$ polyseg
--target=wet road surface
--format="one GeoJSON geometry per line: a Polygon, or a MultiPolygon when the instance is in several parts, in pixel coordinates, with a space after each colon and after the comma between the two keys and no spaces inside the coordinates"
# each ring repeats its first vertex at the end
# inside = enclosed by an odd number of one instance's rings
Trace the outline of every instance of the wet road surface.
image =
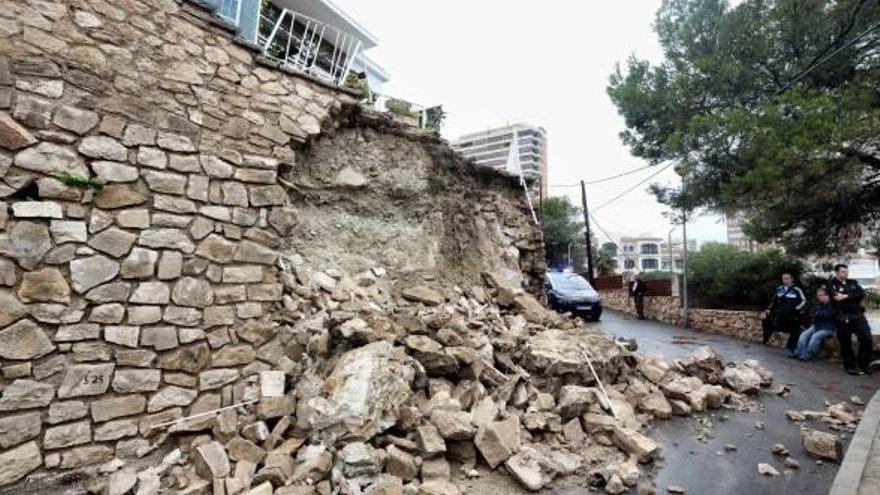
{"type": "MultiPolygon", "coordinates": [[[[731,494],[767,495],[794,494],[827,494],[838,468],[838,464],[826,463],[818,464],[806,455],[801,446],[799,426],[788,420],[785,413],[789,410],[825,410],[827,401],[833,403],[847,401],[855,394],[868,401],[880,385],[880,372],[868,377],[855,377],[844,374],[839,363],[822,360],[807,363],[785,357],[781,350],[722,336],[700,333],[653,321],[640,321],[609,310],[604,314],[601,322],[593,324],[616,336],[637,339],[639,353],[666,357],[671,359],[680,358],[702,345],[709,345],[719,354],[724,362],[755,359],[774,372],[774,383],[788,384],[792,393],[784,398],[766,392],[759,398],[765,409],[751,413],[721,410],[702,415],[711,421],[713,438],[706,443],[698,441],[698,418],[674,418],[668,421],[656,420],[647,433],[662,445],[664,459],[655,479],[658,493],[666,493],[668,485],[681,485],[688,494],[713,495],[731,494]],[[800,469],[787,471],[782,458],[771,453],[769,448],[776,443],[782,443],[800,463],[800,469]],[[757,463],[772,464],[783,475],[776,477],[763,476],[757,473],[757,463]],[[723,447],[728,443],[736,445],[737,451],[727,453],[723,447]],[[754,428],[757,421],[765,422],[765,430],[754,428]]],[[[807,426],[824,431],[830,431],[822,422],[808,422],[807,426]]],[[[849,405],[860,411],[861,406],[849,405]]]]}

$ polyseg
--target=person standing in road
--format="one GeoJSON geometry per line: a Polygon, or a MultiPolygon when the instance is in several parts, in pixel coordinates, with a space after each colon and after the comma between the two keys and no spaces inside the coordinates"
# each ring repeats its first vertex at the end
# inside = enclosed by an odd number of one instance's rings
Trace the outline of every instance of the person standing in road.
{"type": "Polygon", "coordinates": [[[792,273],[786,272],[782,274],[782,284],[776,290],[769,306],[762,314],[762,321],[764,329],[763,342],[765,346],[774,332],[786,332],[789,336],[785,347],[788,355],[794,358],[801,331],[800,322],[800,314],[805,306],[807,301],[802,290],[794,284],[794,279],[792,273]]]}
{"type": "Polygon", "coordinates": [[[646,290],[646,284],[640,279],[640,274],[636,273],[631,284],[630,291],[630,297],[633,299],[635,308],[637,313],[637,317],[640,321],[645,319],[644,312],[644,301],[646,290]]]}
{"type": "Polygon", "coordinates": [[[834,276],[828,281],[827,288],[837,312],[838,326],[837,334],[845,371],[852,375],[863,375],[871,373],[869,365],[872,351],[872,336],[870,327],[864,314],[865,309],[862,303],[866,293],[857,281],[848,279],[848,265],[840,263],[834,266],[834,276]],[[852,335],[855,335],[858,342],[858,356],[854,355],[852,344],[852,335]]]}

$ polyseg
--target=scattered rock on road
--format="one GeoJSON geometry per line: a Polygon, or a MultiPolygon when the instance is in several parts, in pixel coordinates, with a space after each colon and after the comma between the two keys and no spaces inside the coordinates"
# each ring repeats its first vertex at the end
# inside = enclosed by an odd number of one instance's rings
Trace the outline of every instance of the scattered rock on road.
{"type": "Polygon", "coordinates": [[[807,454],[815,458],[836,461],[840,459],[842,454],[842,443],[837,435],[808,428],[802,426],[801,433],[802,445],[807,454]]]}
{"type": "Polygon", "coordinates": [[[780,474],[778,470],[769,464],[765,463],[759,463],[757,467],[759,474],[770,476],[779,476],[780,474]]]}

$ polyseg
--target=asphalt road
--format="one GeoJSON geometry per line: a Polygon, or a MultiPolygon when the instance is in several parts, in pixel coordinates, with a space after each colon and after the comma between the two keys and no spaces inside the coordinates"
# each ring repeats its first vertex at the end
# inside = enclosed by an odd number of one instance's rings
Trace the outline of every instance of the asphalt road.
{"type": "MultiPolygon", "coordinates": [[[[760,395],[764,410],[750,413],[723,410],[708,412],[713,436],[706,444],[698,440],[698,418],[674,418],[668,421],[657,421],[648,434],[662,445],[664,459],[654,479],[659,493],[666,493],[668,485],[679,485],[685,488],[687,494],[714,495],[733,494],[768,495],[793,494],[827,494],[838,468],[838,464],[817,462],[806,455],[801,446],[799,427],[788,420],[785,413],[789,410],[824,410],[826,401],[836,403],[857,395],[868,401],[880,385],[880,372],[868,377],[855,377],[844,374],[838,362],[818,361],[806,363],[785,357],[780,349],[762,346],[727,337],[695,332],[653,321],[639,321],[608,310],[597,325],[610,334],[638,340],[638,353],[658,355],[673,359],[681,357],[702,345],[709,345],[726,361],[757,360],[775,373],[774,383],[783,383],[791,387],[791,394],[784,398],[767,393],[760,395]],[[787,471],[782,458],[771,453],[769,448],[776,443],[782,443],[800,463],[800,469],[787,471]],[[757,463],[772,464],[782,475],[775,478],[757,474],[757,463]],[[736,451],[727,453],[723,447],[729,443],[736,445],[736,451]],[[767,425],[762,431],[754,427],[758,420],[767,425]]],[[[830,431],[822,423],[814,422],[809,426],[825,431],[830,431]]]]}

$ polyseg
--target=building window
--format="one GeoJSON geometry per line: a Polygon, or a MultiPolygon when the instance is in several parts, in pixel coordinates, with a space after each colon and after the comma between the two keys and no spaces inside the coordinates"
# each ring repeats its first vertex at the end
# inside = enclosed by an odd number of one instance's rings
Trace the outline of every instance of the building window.
{"type": "Polygon", "coordinates": [[[654,270],[658,269],[658,261],[655,259],[646,259],[642,260],[641,265],[643,270],[654,270]]]}
{"type": "Polygon", "coordinates": [[[627,269],[631,269],[635,268],[635,261],[630,259],[628,259],[624,261],[624,268],[627,269]]]}
{"type": "Polygon", "coordinates": [[[641,247],[641,254],[658,254],[659,250],[658,245],[656,244],[642,244],[641,247]]]}

